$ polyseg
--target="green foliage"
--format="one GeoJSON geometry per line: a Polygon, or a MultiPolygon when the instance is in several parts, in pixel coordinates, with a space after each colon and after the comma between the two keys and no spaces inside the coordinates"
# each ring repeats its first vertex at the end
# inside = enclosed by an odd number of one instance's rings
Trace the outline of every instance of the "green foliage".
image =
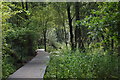
{"type": "MultiPolygon", "coordinates": [[[[19,2],[21,3],[12,2],[14,3],[5,2],[1,3],[0,1],[0,5],[2,5],[2,9],[0,8],[1,13],[0,14],[2,14],[2,23],[3,31],[2,30],[3,37],[2,35],[3,43],[3,64],[2,62],[3,70],[3,78],[6,78],[22,65],[17,65],[17,61],[19,60],[23,62],[23,61],[27,60],[29,56],[33,56],[34,54],[34,50],[37,48],[45,48],[46,45],[47,47],[47,51],[52,53],[51,54],[51,60],[46,73],[45,78],[102,78],[100,77],[107,78],[118,78],[118,72],[117,70],[118,58],[116,55],[117,50],[119,41],[118,42],[119,36],[118,37],[119,29],[118,31],[119,26],[118,24],[120,20],[119,14],[120,15],[119,11],[118,2],[108,3],[105,2],[101,3],[80,3],[80,18],[77,22],[74,18],[78,14],[75,14],[75,5],[74,3],[70,3],[71,7],[70,9],[72,25],[73,25],[73,30],[75,30],[75,26],[77,25],[80,27],[81,31],[81,39],[85,48],[86,49],[84,53],[80,52],[80,49],[76,51],[71,51],[70,48],[69,37],[70,39],[69,30],[69,26],[66,5],[66,3],[48,3],[44,2],[36,3],[27,3],[23,2],[23,3],[19,2]],[[63,49],[60,52],[59,49],[63,49]],[[55,53],[54,52],[54,51],[59,51],[55,53]],[[111,55],[110,54],[110,53],[115,53],[111,55]]],[[[76,33],[73,33],[73,41],[75,38],[76,33]]],[[[74,32],[76,31],[71,31],[74,32]]],[[[75,43],[74,41],[73,44],[75,43]]]]}
{"type": "MultiPolygon", "coordinates": [[[[109,45],[113,45],[111,44],[115,45],[114,47],[114,51],[116,49],[118,45],[116,45],[118,39],[118,37],[117,33],[119,32],[118,29],[119,28],[118,24],[120,17],[118,17],[119,13],[118,2],[109,3],[103,2],[105,3],[96,3],[99,5],[97,6],[98,8],[97,10],[93,9],[91,9],[91,14],[87,16],[82,20],[77,22],[80,26],[81,25],[87,26],[88,32],[88,34],[87,32],[89,38],[91,38],[91,42],[94,42],[96,45],[96,42],[102,42],[100,43],[105,46],[102,47],[109,49],[111,49],[111,46],[109,45]],[[115,41],[112,43],[111,40],[115,41]]],[[[113,50],[113,47],[112,48],[113,50]]]]}
{"type": "Polygon", "coordinates": [[[44,78],[59,78],[57,79],[62,78],[117,78],[119,77],[118,72],[118,63],[119,65],[118,59],[118,58],[120,58],[115,55],[108,55],[108,53],[106,52],[95,50],[97,51],[92,52],[80,53],[79,51],[73,52],[70,51],[66,49],[62,50],[65,51],[60,53],[61,54],[54,55],[56,54],[51,55],[51,59],[45,74],[44,78]]]}
{"type": "Polygon", "coordinates": [[[15,60],[9,55],[5,55],[3,59],[2,66],[3,64],[2,69],[2,78],[6,78],[11,74],[16,71],[16,66],[15,68],[13,61],[15,60]]]}
{"type": "Polygon", "coordinates": [[[33,30],[31,30],[24,28],[19,28],[21,29],[13,30],[15,29],[10,29],[6,31],[6,35],[4,40],[3,49],[3,53],[2,51],[3,55],[3,59],[2,63],[3,67],[2,65],[3,69],[3,78],[6,78],[15,71],[17,70],[15,69],[17,69],[23,64],[19,64],[18,66],[17,61],[19,60],[24,61],[26,61],[29,56],[34,54],[32,53],[34,52],[30,53],[29,53],[29,44],[31,43],[28,41],[32,40],[31,41],[32,46],[30,46],[31,47],[33,48],[30,50],[34,51],[36,48],[36,44],[35,40],[37,39],[36,35],[37,36],[33,30]],[[5,41],[6,39],[6,43],[5,41]],[[22,57],[22,60],[21,59],[22,57]]]}
{"type": "MultiPolygon", "coordinates": [[[[10,45],[5,43],[3,46],[2,53],[3,53],[2,56],[2,78],[6,78],[12,73],[16,70],[16,67],[14,66],[15,62],[14,58],[10,55],[13,54],[14,51],[12,50],[10,45]]],[[[17,59],[16,58],[16,60],[17,60],[17,59]]]]}
{"type": "Polygon", "coordinates": [[[30,47],[26,47],[30,44],[29,42],[31,39],[31,44],[33,44],[33,48],[34,46],[33,42],[34,44],[36,39],[37,34],[32,30],[30,30],[27,28],[21,28],[16,30],[12,29],[10,31],[10,29],[6,31],[6,38],[5,36],[7,43],[8,43],[12,45],[15,50],[16,48],[18,53],[20,51],[20,52],[24,54],[28,54],[27,51],[27,49],[30,47]],[[21,49],[19,48],[24,49],[24,52],[21,52],[23,50],[17,50],[19,49],[21,49]]]}
{"type": "Polygon", "coordinates": [[[27,61],[29,57],[30,56],[34,54],[34,50],[35,50],[37,46],[36,42],[38,34],[37,33],[34,28],[33,30],[27,26],[29,21],[24,20],[26,19],[25,15],[26,17],[28,13],[27,11],[27,14],[22,11],[20,6],[18,4],[16,7],[16,3],[3,2],[2,4],[1,2],[2,6],[2,35],[3,33],[2,40],[3,38],[2,44],[3,42],[2,47],[3,45],[2,50],[2,69],[3,67],[2,72],[3,73],[2,78],[6,78],[11,74],[17,70],[17,69],[23,65],[23,62],[27,61]],[[20,25],[19,26],[19,22],[21,22],[22,25],[20,25]],[[19,62],[21,63],[18,63],[19,62]]]}
{"type": "Polygon", "coordinates": [[[10,47],[11,46],[7,44],[5,38],[3,38],[7,35],[5,34],[6,32],[5,31],[9,29],[9,25],[11,24],[7,23],[7,18],[8,20],[11,16],[12,15],[16,14],[16,12],[11,12],[11,10],[9,6],[7,6],[11,4],[9,3],[4,3],[0,2],[1,6],[2,4],[2,9],[0,9],[2,14],[1,13],[0,15],[2,15],[2,35],[3,33],[2,38],[3,40],[2,41],[3,45],[2,43],[2,60],[1,58],[2,62],[2,65],[1,63],[2,67],[2,72],[1,70],[2,74],[2,78],[6,78],[17,69],[15,68],[14,63],[14,59],[8,54],[11,54],[12,49],[11,51],[10,47]]]}

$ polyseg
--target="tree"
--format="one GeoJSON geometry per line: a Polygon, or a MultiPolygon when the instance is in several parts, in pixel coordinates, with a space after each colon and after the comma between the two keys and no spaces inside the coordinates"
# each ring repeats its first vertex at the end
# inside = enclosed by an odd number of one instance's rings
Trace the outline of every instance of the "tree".
{"type": "Polygon", "coordinates": [[[30,20],[33,22],[35,22],[30,24],[31,25],[37,26],[36,27],[36,28],[38,32],[42,37],[43,35],[44,43],[43,42],[45,50],[46,52],[47,39],[47,35],[48,29],[52,27],[53,23],[52,24],[53,20],[53,17],[52,19],[53,15],[52,13],[53,11],[51,5],[49,3],[45,3],[41,4],[38,3],[38,6],[34,7],[34,10],[32,9],[34,11],[30,20]]]}
{"type": "MultiPolygon", "coordinates": [[[[76,25],[75,30],[75,46],[77,49],[77,45],[78,43],[78,48],[81,49],[85,48],[84,47],[82,39],[81,29],[79,25],[76,25]]],[[[76,18],[76,22],[80,20],[80,9],[79,11],[81,3],[77,2],[75,2],[75,12],[76,18]]],[[[82,16],[81,15],[81,17],[82,17],[82,16]]]]}
{"type": "Polygon", "coordinates": [[[73,30],[72,21],[71,12],[70,7],[71,9],[71,4],[69,3],[67,3],[67,11],[69,24],[70,30],[70,40],[71,44],[70,42],[72,50],[74,50],[74,46],[73,37],[73,30]]]}
{"type": "MultiPolygon", "coordinates": [[[[87,15],[86,17],[83,21],[82,24],[88,26],[89,33],[89,37],[92,37],[92,41],[93,40],[95,44],[98,43],[100,43],[99,46],[102,46],[104,50],[110,50],[110,53],[116,52],[114,50],[116,49],[118,45],[116,45],[117,41],[115,41],[120,39],[117,39],[117,34],[115,34],[119,32],[118,29],[119,29],[117,23],[118,21],[119,23],[119,18],[120,17],[116,18],[117,17],[119,12],[118,7],[118,3],[114,2],[116,3],[97,3],[98,5],[98,9],[96,10],[97,9],[92,9],[91,12],[92,14],[88,17],[87,15]]],[[[98,45],[99,44],[95,45],[98,46],[98,45]]]]}
{"type": "Polygon", "coordinates": [[[118,21],[117,23],[118,29],[118,54],[120,57],[120,1],[118,4],[118,13],[117,17],[118,21]]]}

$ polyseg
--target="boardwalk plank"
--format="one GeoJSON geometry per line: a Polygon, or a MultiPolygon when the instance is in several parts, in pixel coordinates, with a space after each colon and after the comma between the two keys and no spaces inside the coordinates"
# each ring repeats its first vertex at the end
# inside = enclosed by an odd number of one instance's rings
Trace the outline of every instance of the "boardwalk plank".
{"type": "Polygon", "coordinates": [[[39,80],[43,79],[46,68],[49,61],[50,60],[49,55],[48,53],[43,51],[39,51],[37,55],[29,62],[25,65],[16,71],[16,72],[9,76],[8,80],[39,80]]]}

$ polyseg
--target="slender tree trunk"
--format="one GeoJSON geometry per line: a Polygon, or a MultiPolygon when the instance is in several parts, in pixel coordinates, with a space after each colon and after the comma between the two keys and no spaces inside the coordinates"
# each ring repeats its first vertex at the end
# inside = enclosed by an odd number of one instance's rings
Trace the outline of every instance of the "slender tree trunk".
{"type": "MultiPolygon", "coordinates": [[[[26,12],[28,9],[28,3],[26,1],[25,3],[26,7],[25,5],[26,8],[26,12]]],[[[28,15],[26,13],[25,18],[28,19],[28,15]]]]}
{"type": "Polygon", "coordinates": [[[24,2],[22,2],[22,9],[24,9],[24,2]]]}
{"type": "Polygon", "coordinates": [[[70,10],[70,5],[71,4],[67,3],[67,11],[69,24],[70,30],[70,39],[72,51],[74,49],[73,36],[73,31],[72,33],[73,29],[72,22],[70,10]]]}
{"type": "Polygon", "coordinates": [[[25,2],[26,6],[26,10],[28,10],[28,2],[25,2]]]}
{"type": "MultiPolygon", "coordinates": [[[[117,23],[118,31],[118,56],[120,56],[120,21],[119,17],[117,17],[118,21],[117,23]]],[[[120,0],[118,3],[118,12],[119,10],[118,16],[120,16],[120,0]]]]}
{"type": "MultiPolygon", "coordinates": [[[[104,42],[102,44],[104,52],[106,49],[106,42],[104,42]]],[[[106,40],[105,39],[104,35],[100,36],[102,37],[102,41],[106,40]]]]}
{"type": "MultiPolygon", "coordinates": [[[[120,57],[120,29],[119,27],[118,36],[118,54],[120,57]]],[[[120,24],[119,23],[119,25],[120,25],[120,24]]]]}
{"type": "Polygon", "coordinates": [[[63,22],[64,32],[64,37],[66,46],[67,48],[67,37],[66,34],[67,36],[65,25],[63,22]]]}
{"type": "MultiPolygon", "coordinates": [[[[75,48],[77,48],[77,46],[79,39],[79,34],[80,36],[82,35],[78,33],[80,33],[80,30],[78,25],[76,25],[75,30],[75,48]]],[[[77,22],[80,18],[79,13],[79,3],[77,2],[75,2],[75,10],[76,20],[77,22]]]]}
{"type": "MultiPolygon", "coordinates": [[[[118,37],[119,37],[118,40],[118,54],[120,57],[120,30],[119,28],[118,37]]],[[[119,23],[119,25],[120,25],[120,24],[119,23]]]]}
{"type": "Polygon", "coordinates": [[[111,49],[113,52],[114,48],[114,41],[115,40],[111,39],[111,49]]]}
{"type": "Polygon", "coordinates": [[[44,46],[46,52],[46,32],[47,32],[45,28],[43,33],[44,35],[44,46]]]}
{"type": "MultiPolygon", "coordinates": [[[[75,46],[77,49],[77,43],[78,45],[79,50],[80,49],[84,49],[84,45],[82,39],[81,29],[80,26],[76,25],[75,30],[75,46]]],[[[79,4],[80,6],[79,2],[75,2],[75,9],[76,21],[80,20],[80,17],[79,8],[80,7],[79,4]]]]}

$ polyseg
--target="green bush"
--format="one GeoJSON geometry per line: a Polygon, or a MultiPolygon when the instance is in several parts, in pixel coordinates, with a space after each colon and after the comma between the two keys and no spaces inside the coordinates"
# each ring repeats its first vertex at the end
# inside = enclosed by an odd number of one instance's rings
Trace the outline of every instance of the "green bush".
{"type": "Polygon", "coordinates": [[[11,74],[16,71],[16,67],[14,66],[13,62],[10,62],[13,60],[10,56],[6,55],[8,56],[4,57],[2,64],[2,77],[3,79],[6,78],[11,74]]]}
{"type": "Polygon", "coordinates": [[[15,64],[15,61],[13,57],[9,55],[13,52],[12,51],[10,48],[10,45],[9,45],[5,43],[4,42],[2,53],[2,78],[5,79],[6,78],[16,70],[16,68],[14,64],[15,64]]]}
{"type": "Polygon", "coordinates": [[[9,75],[16,71],[19,68],[23,65],[23,63],[29,60],[29,56],[33,55],[34,52],[32,52],[36,49],[36,45],[35,42],[36,36],[35,32],[26,28],[20,28],[19,30],[19,28],[15,30],[13,29],[12,31],[11,29],[6,31],[6,36],[5,34],[3,40],[2,55],[3,55],[2,58],[3,56],[2,61],[2,67],[3,79],[9,77],[9,75]]]}
{"type": "Polygon", "coordinates": [[[15,30],[10,30],[6,31],[6,34],[5,38],[7,43],[10,44],[11,44],[13,50],[14,49],[16,51],[19,56],[24,56],[33,55],[34,52],[37,46],[36,42],[37,38],[37,33],[34,31],[27,28],[20,28],[19,30],[19,28],[15,30]]]}
{"type": "Polygon", "coordinates": [[[47,78],[118,78],[119,74],[118,76],[118,57],[115,55],[110,55],[106,52],[100,52],[98,51],[100,50],[94,51],[98,53],[91,52],[90,54],[89,52],[83,53],[78,52],[80,51],[73,52],[69,50],[63,50],[60,55],[51,55],[51,59],[48,67],[46,71],[46,73],[44,77],[47,78]]]}

